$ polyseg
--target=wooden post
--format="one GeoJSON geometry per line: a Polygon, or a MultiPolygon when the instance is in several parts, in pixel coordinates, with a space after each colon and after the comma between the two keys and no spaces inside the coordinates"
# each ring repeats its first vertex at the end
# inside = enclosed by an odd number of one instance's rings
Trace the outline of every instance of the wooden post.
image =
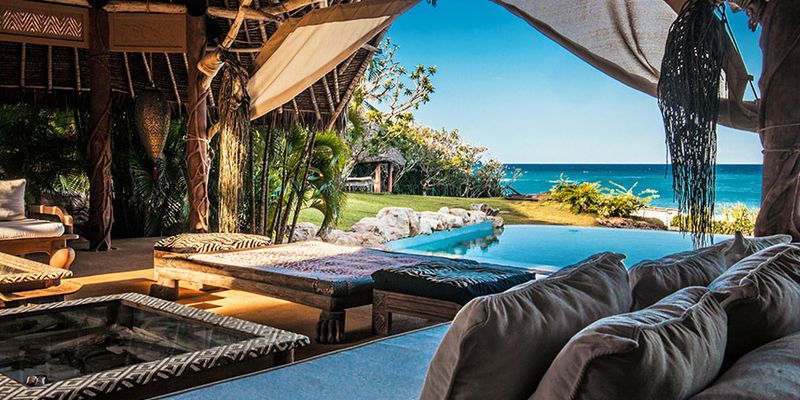
{"type": "Polygon", "coordinates": [[[91,133],[89,138],[88,149],[90,184],[90,205],[88,227],[88,235],[91,251],[105,251],[111,249],[111,233],[113,210],[111,184],[111,126],[111,74],[109,64],[108,31],[108,16],[105,10],[90,9],[89,46],[89,59],[88,63],[90,78],[89,108],[91,133]]]}
{"type": "Polygon", "coordinates": [[[762,19],[761,47],[763,55],[763,72],[759,85],[762,95],[759,120],[760,135],[763,147],[762,206],[756,222],[755,235],[760,236],[779,234],[791,234],[795,241],[800,240],[800,164],[800,93],[800,75],[797,70],[800,60],[800,32],[797,28],[797,22],[800,18],[800,3],[780,0],[767,2],[762,19]]]}
{"type": "Polygon", "coordinates": [[[381,193],[381,163],[376,163],[376,166],[374,172],[373,193],[381,193]]]}
{"type": "Polygon", "coordinates": [[[389,194],[393,192],[393,178],[394,180],[393,173],[393,164],[391,161],[388,166],[388,186],[387,190],[389,194]]]}
{"type": "Polygon", "coordinates": [[[208,184],[210,169],[209,144],[207,126],[207,92],[202,89],[200,81],[204,76],[197,68],[198,61],[203,57],[206,46],[206,35],[205,16],[196,17],[187,15],[187,55],[188,81],[187,92],[188,98],[187,105],[188,109],[186,159],[188,175],[189,193],[189,227],[192,232],[208,232],[209,212],[208,184]]]}

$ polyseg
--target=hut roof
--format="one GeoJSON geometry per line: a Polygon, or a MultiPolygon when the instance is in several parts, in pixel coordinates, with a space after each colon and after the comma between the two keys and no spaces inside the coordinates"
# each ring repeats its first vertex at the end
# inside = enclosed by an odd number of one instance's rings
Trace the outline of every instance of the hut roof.
{"type": "Polygon", "coordinates": [[[406,160],[401,152],[397,148],[393,147],[387,147],[377,154],[373,155],[368,155],[364,157],[361,161],[363,163],[378,163],[389,162],[395,165],[402,167],[406,165],[406,160]]]}
{"type": "MultiPolygon", "coordinates": [[[[77,103],[82,97],[77,95],[89,91],[88,50],[84,48],[15,42],[0,40],[0,102],[17,102],[23,99],[41,104],[59,105],[77,103]]],[[[110,63],[113,93],[129,97],[155,85],[174,105],[183,105],[187,100],[187,58],[185,53],[115,52],[110,53],[110,63]]],[[[288,18],[300,17],[321,6],[351,3],[355,0],[286,0],[279,3],[271,0],[253,0],[251,7],[257,18],[246,18],[230,51],[250,70],[261,47],[275,32],[282,21],[288,18]]],[[[330,104],[328,93],[332,94],[331,99],[345,101],[347,88],[360,74],[382,38],[381,33],[318,81],[276,111],[297,111],[301,113],[315,113],[312,90],[316,97],[320,114],[330,116],[337,104],[330,104]]],[[[207,45],[210,49],[220,43],[228,32],[241,0],[209,0],[209,12],[207,16],[207,45]]],[[[173,0],[149,0],[146,5],[156,10],[185,7],[185,1],[173,0]]],[[[85,0],[42,0],[43,3],[88,6],[85,0]]],[[[218,74],[212,84],[211,108],[215,106],[213,95],[218,92],[222,74],[218,74]]],[[[146,4],[142,2],[113,2],[109,4],[146,4]]]]}

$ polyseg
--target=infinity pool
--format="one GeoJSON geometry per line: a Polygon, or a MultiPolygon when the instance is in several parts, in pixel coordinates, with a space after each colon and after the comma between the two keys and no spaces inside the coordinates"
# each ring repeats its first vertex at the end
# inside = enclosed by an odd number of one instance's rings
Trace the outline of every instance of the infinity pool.
{"type": "MultiPolygon", "coordinates": [[[[545,267],[557,269],[572,264],[597,253],[606,251],[622,253],[626,255],[625,265],[629,267],[645,259],[652,259],[693,248],[691,237],[674,232],[562,226],[522,225],[507,225],[503,231],[492,231],[491,222],[445,232],[437,232],[429,236],[422,236],[391,242],[387,244],[392,250],[420,254],[437,255],[470,259],[482,262],[524,267],[545,267]]],[[[715,235],[715,241],[720,241],[731,237],[724,235],[715,235]]]]}

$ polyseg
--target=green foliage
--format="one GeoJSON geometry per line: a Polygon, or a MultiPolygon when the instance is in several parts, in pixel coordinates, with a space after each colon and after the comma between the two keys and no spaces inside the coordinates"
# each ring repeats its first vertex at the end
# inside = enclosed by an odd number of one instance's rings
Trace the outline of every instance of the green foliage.
{"type": "Polygon", "coordinates": [[[45,193],[69,191],[88,193],[88,178],[86,174],[86,163],[83,152],[84,140],[80,122],[82,115],[68,110],[44,108],[21,104],[0,106],[0,177],[7,179],[14,178],[24,178],[28,181],[27,191],[33,201],[38,201],[40,196],[45,193]]]}
{"type": "MultiPolygon", "coordinates": [[[[754,235],[755,222],[759,211],[757,208],[751,209],[742,203],[736,203],[736,204],[722,207],[722,217],[713,219],[711,234],[733,234],[737,232],[741,232],[745,235],[754,235]]],[[[671,222],[673,226],[692,226],[687,222],[691,222],[686,215],[677,215],[671,222]]]]}
{"type": "Polygon", "coordinates": [[[562,174],[557,182],[550,190],[551,199],[569,205],[572,212],[577,214],[582,213],[592,213],[604,217],[630,217],[632,213],[645,207],[652,199],[657,198],[657,192],[648,188],[637,195],[634,191],[637,183],[628,188],[611,181],[611,187],[604,187],[598,182],[573,182],[562,174]]]}

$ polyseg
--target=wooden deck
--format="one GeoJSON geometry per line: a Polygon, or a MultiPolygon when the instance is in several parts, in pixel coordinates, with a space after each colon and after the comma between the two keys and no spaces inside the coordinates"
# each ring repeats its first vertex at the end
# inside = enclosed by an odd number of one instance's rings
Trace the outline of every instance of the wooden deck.
{"type": "MultiPolygon", "coordinates": [[[[155,238],[134,238],[113,240],[114,250],[107,252],[90,252],[85,250],[85,244],[75,243],[77,254],[72,269],[75,276],[67,281],[80,283],[84,286],[78,293],[66,297],[70,299],[130,292],[147,294],[152,283],[153,252],[152,248],[155,238]]],[[[303,334],[311,338],[315,336],[319,310],[270,297],[233,290],[224,290],[210,293],[197,291],[182,285],[181,296],[177,302],[186,305],[303,334]]],[[[347,339],[345,343],[336,345],[322,345],[314,343],[298,350],[295,355],[297,360],[343,348],[350,347],[374,338],[371,332],[372,315],[370,305],[350,309],[347,315],[347,339]]],[[[399,333],[435,324],[431,321],[399,315],[393,320],[392,333],[399,333]]],[[[30,257],[39,260],[36,256],[30,257]]]]}

